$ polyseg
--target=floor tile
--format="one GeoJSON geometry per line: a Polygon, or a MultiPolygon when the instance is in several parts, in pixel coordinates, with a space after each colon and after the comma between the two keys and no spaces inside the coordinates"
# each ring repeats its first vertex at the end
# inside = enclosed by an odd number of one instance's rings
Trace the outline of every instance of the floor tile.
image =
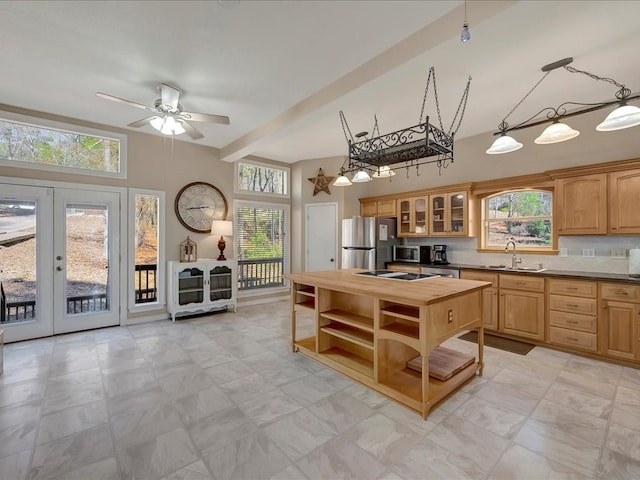
{"type": "Polygon", "coordinates": [[[307,407],[311,412],[330,425],[335,431],[339,433],[349,428],[370,415],[374,412],[371,408],[347,394],[343,392],[338,392],[321,400],[314,404],[307,407]]]}
{"type": "Polygon", "coordinates": [[[598,467],[597,478],[604,480],[637,480],[640,476],[640,461],[606,448],[603,451],[598,467]]]}
{"type": "Polygon", "coordinates": [[[564,465],[544,457],[516,444],[514,444],[504,453],[498,463],[487,478],[487,480],[502,480],[506,479],[521,480],[586,480],[592,478],[581,474],[564,465]]]}
{"type": "Polygon", "coordinates": [[[38,445],[52,441],[96,426],[108,424],[109,420],[105,401],[99,401],[77,406],[49,414],[44,415],[40,421],[37,443],[38,445]]]}
{"type": "Polygon", "coordinates": [[[9,480],[24,480],[28,478],[29,466],[29,462],[31,455],[31,449],[29,449],[24,451],[0,458],[0,478],[9,480]]]}
{"type": "Polygon", "coordinates": [[[195,462],[182,468],[176,472],[170,474],[163,478],[163,480],[213,480],[213,479],[202,459],[195,462]]]}
{"type": "Polygon", "coordinates": [[[267,392],[260,396],[239,405],[239,408],[259,426],[262,426],[301,409],[303,407],[288,395],[277,389],[267,392]]]}

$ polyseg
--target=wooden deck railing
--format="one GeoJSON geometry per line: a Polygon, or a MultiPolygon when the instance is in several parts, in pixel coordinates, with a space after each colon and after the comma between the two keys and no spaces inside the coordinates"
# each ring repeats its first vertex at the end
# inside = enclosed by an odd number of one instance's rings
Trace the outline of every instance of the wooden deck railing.
{"type": "Polygon", "coordinates": [[[284,276],[284,260],[281,256],[280,258],[250,259],[238,260],[238,286],[239,290],[247,290],[283,286],[285,281],[284,276]]]}

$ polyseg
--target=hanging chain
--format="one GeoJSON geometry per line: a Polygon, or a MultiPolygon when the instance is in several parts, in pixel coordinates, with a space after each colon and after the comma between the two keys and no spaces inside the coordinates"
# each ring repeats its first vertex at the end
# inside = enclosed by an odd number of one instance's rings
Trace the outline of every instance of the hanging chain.
{"type": "Polygon", "coordinates": [[[378,124],[378,120],[376,114],[374,114],[374,125],[371,134],[371,138],[375,138],[376,136],[380,136],[379,128],[378,124]]]}
{"type": "Polygon", "coordinates": [[[552,71],[547,71],[542,77],[530,90],[512,109],[503,119],[499,127],[502,131],[504,125],[504,130],[509,127],[506,122],[507,118],[521,105],[524,101],[538,86],[548,75],[552,71]]]}
{"type": "Polygon", "coordinates": [[[439,105],[439,101],[437,93],[437,88],[436,84],[435,71],[433,65],[429,70],[427,81],[425,89],[421,111],[419,120],[419,124],[422,124],[424,114],[424,110],[428,93],[429,85],[433,76],[434,94],[439,123],[440,125],[440,130],[444,131],[444,129],[441,118],[441,114],[439,105]]]}
{"type": "Polygon", "coordinates": [[[626,86],[619,83],[613,79],[605,77],[600,77],[594,74],[584,71],[576,69],[576,68],[565,65],[564,68],[568,71],[572,73],[580,73],[590,77],[595,80],[603,81],[608,82],[614,85],[619,88],[624,89],[626,86]]]}
{"type": "Polygon", "coordinates": [[[455,114],[452,121],[448,134],[451,135],[455,135],[461,124],[465,112],[470,88],[471,78],[473,77],[469,76],[467,84],[455,114]],[[453,128],[459,113],[462,107],[462,111],[460,117],[456,126],[455,131],[453,128]]]}
{"type": "Polygon", "coordinates": [[[339,115],[344,135],[347,142],[348,143],[355,143],[354,139],[347,122],[345,117],[343,111],[339,111],[339,115]],[[348,131],[348,136],[347,134],[348,131]]]}

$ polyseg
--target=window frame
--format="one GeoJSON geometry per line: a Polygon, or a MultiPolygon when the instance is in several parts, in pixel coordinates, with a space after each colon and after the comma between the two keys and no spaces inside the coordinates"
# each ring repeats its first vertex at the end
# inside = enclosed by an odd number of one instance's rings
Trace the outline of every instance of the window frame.
{"type": "MultiPolygon", "coordinates": [[[[233,220],[235,225],[239,225],[238,214],[241,208],[245,207],[256,208],[264,208],[281,209],[285,211],[285,240],[284,245],[285,253],[283,256],[283,275],[289,274],[291,259],[291,207],[288,203],[262,202],[257,199],[235,199],[234,206],[233,220]]],[[[243,290],[238,289],[238,297],[264,296],[265,292],[270,293],[289,292],[289,279],[283,278],[283,286],[243,290]]],[[[234,255],[239,262],[238,252],[240,251],[239,244],[239,235],[234,234],[234,255]]]]}
{"type": "Polygon", "coordinates": [[[0,166],[29,169],[42,171],[66,173],[96,177],[108,178],[127,179],[127,135],[86,127],[79,125],[62,122],[1,110],[0,111],[0,120],[4,120],[37,128],[48,129],[52,129],[76,134],[93,136],[120,142],[119,172],[110,172],[57,165],[53,165],[38,163],[24,162],[13,160],[0,159],[0,166]]]}
{"type": "Polygon", "coordinates": [[[257,196],[264,197],[288,199],[290,198],[291,184],[291,170],[289,167],[252,160],[247,159],[245,158],[234,162],[234,194],[257,196]],[[285,193],[282,194],[240,189],[238,185],[239,171],[239,166],[242,164],[282,171],[286,174],[285,185],[285,193]]]}
{"type": "Polygon", "coordinates": [[[128,236],[129,248],[129,257],[127,277],[129,279],[128,292],[128,309],[131,313],[165,309],[166,304],[165,249],[165,232],[166,216],[165,191],[134,188],[130,188],[128,194],[128,207],[129,213],[128,217],[129,232],[128,236]],[[155,302],[135,304],[135,240],[136,228],[135,224],[136,214],[136,195],[158,196],[158,254],[156,276],[156,281],[157,293],[155,302]]]}
{"type": "Polygon", "coordinates": [[[479,227],[480,231],[478,236],[480,245],[477,251],[481,253],[504,253],[504,246],[488,246],[488,219],[486,218],[488,199],[495,196],[515,192],[548,192],[551,196],[551,212],[549,216],[551,220],[551,242],[549,247],[535,247],[518,244],[517,251],[520,253],[550,255],[558,255],[558,241],[557,228],[555,214],[555,189],[552,187],[533,186],[524,188],[510,188],[497,191],[489,192],[477,197],[479,202],[479,227]]]}

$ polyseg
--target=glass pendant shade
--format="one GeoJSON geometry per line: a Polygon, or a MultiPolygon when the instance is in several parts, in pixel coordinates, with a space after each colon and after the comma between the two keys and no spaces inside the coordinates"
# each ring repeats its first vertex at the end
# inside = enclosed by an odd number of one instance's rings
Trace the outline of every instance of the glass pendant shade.
{"type": "Polygon", "coordinates": [[[465,21],[463,25],[463,28],[461,34],[461,40],[464,44],[465,43],[469,41],[471,37],[467,21],[465,21]]]}
{"type": "Polygon", "coordinates": [[[156,117],[151,120],[150,121],[151,126],[165,135],[178,135],[186,132],[185,130],[180,122],[176,120],[173,116],[169,115],[164,117],[156,117]]]}
{"type": "Polygon", "coordinates": [[[381,166],[373,173],[372,178],[387,178],[393,176],[397,175],[396,174],[393,170],[391,170],[389,166],[381,166]]]}
{"type": "Polygon", "coordinates": [[[333,186],[340,186],[338,187],[344,186],[348,186],[352,185],[351,181],[344,175],[340,175],[333,183],[333,186]]]}
{"type": "Polygon", "coordinates": [[[154,118],[150,120],[150,123],[153,128],[159,131],[161,131],[162,128],[164,124],[164,118],[162,117],[154,117],[154,118]]]}
{"type": "Polygon", "coordinates": [[[496,139],[493,143],[490,148],[486,150],[486,154],[500,154],[509,153],[518,150],[524,146],[513,138],[503,133],[503,134],[496,139]]]}
{"type": "Polygon", "coordinates": [[[596,131],[614,131],[632,127],[635,126],[640,125],[640,108],[634,106],[624,105],[619,107],[608,115],[605,120],[596,127],[596,131]]]}
{"type": "Polygon", "coordinates": [[[371,181],[371,177],[370,176],[365,170],[361,169],[354,175],[354,176],[351,181],[354,183],[363,183],[371,181]]]}
{"type": "Polygon", "coordinates": [[[537,144],[549,144],[558,143],[572,139],[580,135],[579,131],[573,129],[564,123],[558,122],[554,122],[544,130],[542,134],[533,141],[537,144]]]}

